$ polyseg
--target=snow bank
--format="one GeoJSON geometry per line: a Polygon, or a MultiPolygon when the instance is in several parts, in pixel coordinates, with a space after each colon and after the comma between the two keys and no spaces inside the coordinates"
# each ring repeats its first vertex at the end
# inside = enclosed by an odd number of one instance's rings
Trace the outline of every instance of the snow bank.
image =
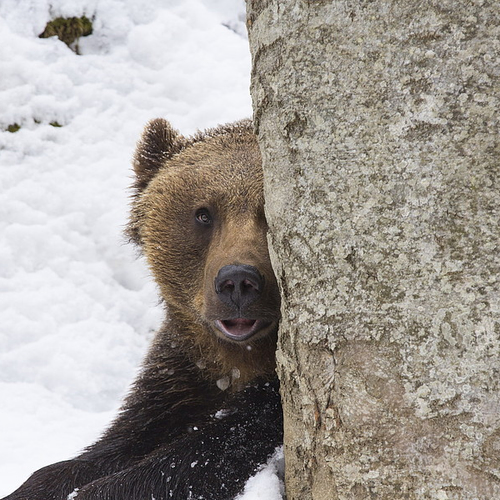
{"type": "MultiPolygon", "coordinates": [[[[155,288],[144,265],[121,235],[127,219],[131,155],[145,123],[153,117],[164,116],[185,133],[250,116],[249,78],[250,60],[244,25],[244,3],[238,0],[1,0],[0,5],[0,448],[0,497],[10,492],[41,466],[70,457],[98,437],[118,407],[162,315],[155,288]],[[79,41],[79,57],[56,38],[38,39],[49,19],[83,15],[93,19],[94,34],[79,41]],[[5,130],[14,123],[21,128],[13,134],[5,130]]],[[[281,498],[276,488],[266,496],[249,489],[244,500],[281,498]]],[[[273,482],[274,465],[260,473],[273,482]]]]}

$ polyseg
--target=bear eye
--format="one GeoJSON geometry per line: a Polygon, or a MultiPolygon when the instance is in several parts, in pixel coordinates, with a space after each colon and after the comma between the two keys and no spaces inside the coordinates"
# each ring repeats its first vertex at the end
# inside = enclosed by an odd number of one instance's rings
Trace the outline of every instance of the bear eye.
{"type": "Polygon", "coordinates": [[[201,224],[206,225],[211,225],[212,221],[212,217],[209,211],[205,208],[201,208],[196,211],[195,216],[196,220],[201,224]]]}

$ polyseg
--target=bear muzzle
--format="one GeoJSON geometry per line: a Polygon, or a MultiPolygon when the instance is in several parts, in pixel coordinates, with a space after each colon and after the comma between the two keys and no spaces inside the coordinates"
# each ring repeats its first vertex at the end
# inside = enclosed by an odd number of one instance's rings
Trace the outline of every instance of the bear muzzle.
{"type": "Polygon", "coordinates": [[[222,319],[216,319],[215,324],[216,328],[231,340],[241,341],[246,340],[258,333],[267,329],[274,322],[259,318],[254,318],[255,311],[251,312],[256,307],[250,307],[261,298],[265,287],[265,278],[256,267],[245,264],[233,264],[224,266],[220,269],[214,281],[216,296],[231,312],[230,318],[222,319]]]}

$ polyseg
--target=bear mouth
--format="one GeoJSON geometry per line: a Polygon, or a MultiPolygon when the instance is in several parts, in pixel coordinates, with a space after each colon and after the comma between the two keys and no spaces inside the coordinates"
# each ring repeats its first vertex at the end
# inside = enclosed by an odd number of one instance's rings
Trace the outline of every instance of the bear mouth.
{"type": "Polygon", "coordinates": [[[248,339],[266,327],[269,326],[270,322],[260,320],[241,318],[234,318],[236,319],[220,320],[216,320],[215,325],[225,336],[232,340],[241,341],[248,339]]]}

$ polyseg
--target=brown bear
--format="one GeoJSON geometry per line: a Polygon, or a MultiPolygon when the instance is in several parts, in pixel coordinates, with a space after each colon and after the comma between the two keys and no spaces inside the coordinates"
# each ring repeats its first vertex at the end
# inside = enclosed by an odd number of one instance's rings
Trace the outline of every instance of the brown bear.
{"type": "Polygon", "coordinates": [[[158,119],[149,123],[137,148],[133,164],[136,176],[128,235],[142,250],[158,285],[166,310],[166,320],[156,335],[139,375],[116,420],[98,441],[76,458],[46,467],[36,472],[16,491],[4,500],[65,500],[68,496],[82,500],[183,500],[189,499],[230,500],[241,491],[246,481],[268,458],[282,441],[282,414],[274,361],[280,305],[279,292],[268,254],[260,154],[250,120],[220,127],[186,138],[174,130],[165,120],[158,119]]]}

